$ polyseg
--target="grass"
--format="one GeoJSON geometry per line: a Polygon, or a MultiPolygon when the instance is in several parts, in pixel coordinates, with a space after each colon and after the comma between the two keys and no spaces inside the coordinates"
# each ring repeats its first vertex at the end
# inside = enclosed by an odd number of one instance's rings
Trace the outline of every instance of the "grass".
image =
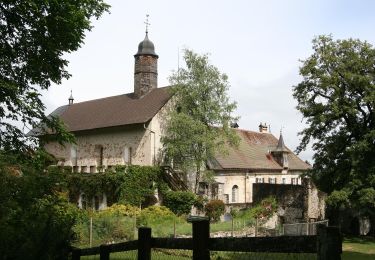
{"type": "MultiPolygon", "coordinates": [[[[93,224],[93,246],[109,242],[117,242],[136,239],[135,223],[133,218],[123,217],[119,218],[113,217],[94,219],[93,224]]],[[[366,237],[346,237],[343,242],[343,249],[342,260],[375,260],[375,239],[366,237]]],[[[316,259],[315,255],[295,254],[291,254],[287,255],[283,254],[261,253],[247,253],[247,254],[235,252],[211,252],[212,259],[222,260],[226,259],[230,260],[235,259],[247,259],[250,257],[254,259],[316,259]]],[[[173,233],[174,219],[168,219],[148,220],[147,226],[152,227],[152,235],[155,237],[171,237],[173,233]]],[[[187,250],[169,250],[170,252],[158,250],[154,250],[153,255],[153,259],[190,259],[186,254],[187,250]]],[[[88,221],[77,226],[77,230],[80,236],[75,246],[81,247],[88,247],[88,221]]],[[[176,220],[176,235],[191,235],[192,231],[191,223],[186,222],[182,217],[176,220]]],[[[211,223],[210,228],[210,232],[225,231],[231,231],[232,227],[231,221],[225,222],[211,223]]],[[[131,252],[123,252],[110,255],[112,259],[136,259],[136,251],[131,252]]],[[[247,221],[243,218],[237,217],[234,224],[234,230],[241,230],[246,226],[251,226],[251,221],[247,221]]],[[[98,259],[98,257],[88,257],[82,259],[98,259]]]]}
{"type": "Polygon", "coordinates": [[[342,259],[345,260],[374,260],[375,258],[375,238],[365,237],[349,237],[344,239],[343,244],[343,250],[342,259]]]}
{"type": "MultiPolygon", "coordinates": [[[[375,239],[367,237],[349,237],[344,239],[343,244],[343,249],[342,260],[375,260],[375,239]]],[[[316,254],[292,254],[270,253],[252,253],[230,252],[211,252],[211,259],[216,260],[226,260],[257,259],[272,260],[270,259],[281,260],[286,260],[293,259],[297,260],[301,259],[306,260],[316,260],[316,254]]],[[[175,259],[178,260],[184,260],[191,259],[191,251],[185,250],[157,250],[153,249],[152,254],[152,259],[169,260],[175,259]]],[[[111,259],[118,260],[125,260],[136,259],[137,253],[136,251],[129,251],[127,252],[123,252],[111,254],[111,259]]],[[[99,256],[81,257],[86,260],[93,259],[99,259],[99,256]]]]}

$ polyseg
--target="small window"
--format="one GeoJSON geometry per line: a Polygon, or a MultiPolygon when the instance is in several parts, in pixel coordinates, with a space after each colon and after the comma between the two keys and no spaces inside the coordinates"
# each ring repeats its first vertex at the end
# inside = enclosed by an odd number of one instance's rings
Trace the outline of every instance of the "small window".
{"type": "Polygon", "coordinates": [[[127,164],[131,164],[131,155],[132,151],[131,147],[125,147],[124,150],[124,163],[127,164]]]}
{"type": "Polygon", "coordinates": [[[225,203],[228,204],[229,204],[229,194],[224,194],[225,203]]]}
{"type": "Polygon", "coordinates": [[[87,166],[82,166],[81,169],[82,174],[83,173],[87,173],[87,166]]]}
{"type": "Polygon", "coordinates": [[[291,184],[294,185],[299,184],[297,182],[297,178],[291,178],[291,184]]]}
{"type": "Polygon", "coordinates": [[[98,210],[100,209],[100,205],[102,201],[102,196],[99,196],[97,195],[93,197],[88,197],[85,193],[81,193],[80,198],[80,202],[78,206],[82,209],[91,209],[98,210]]]}
{"type": "Polygon", "coordinates": [[[286,178],[282,178],[282,184],[286,184],[286,178]]]}
{"type": "Polygon", "coordinates": [[[96,166],[90,166],[90,173],[96,173],[96,166]]]}
{"type": "Polygon", "coordinates": [[[205,182],[199,182],[198,190],[198,194],[203,195],[208,195],[208,188],[209,188],[207,183],[205,182]]]}
{"type": "Polygon", "coordinates": [[[232,202],[238,202],[238,186],[236,185],[235,184],[232,188],[232,202]]]}
{"type": "Polygon", "coordinates": [[[272,184],[276,184],[276,178],[269,178],[269,183],[272,184]]]}
{"type": "Polygon", "coordinates": [[[264,178],[256,178],[256,183],[264,183],[264,178]]]}
{"type": "Polygon", "coordinates": [[[84,194],[85,193],[81,194],[81,207],[82,209],[86,209],[88,208],[88,204],[86,195],[84,194]]]}
{"type": "Polygon", "coordinates": [[[218,184],[218,195],[221,196],[223,194],[224,190],[224,185],[225,184],[222,183],[218,184]]]}
{"type": "Polygon", "coordinates": [[[73,166],[77,166],[77,147],[73,145],[71,146],[70,157],[71,161],[73,166]]]}
{"type": "Polygon", "coordinates": [[[104,149],[102,145],[95,145],[94,154],[96,161],[96,165],[99,167],[103,166],[104,154],[104,149]]]}
{"type": "Polygon", "coordinates": [[[96,196],[93,198],[94,202],[93,200],[94,204],[94,208],[95,210],[99,210],[100,200],[98,196],[96,196]]]}
{"type": "Polygon", "coordinates": [[[79,171],[79,166],[73,166],[73,171],[74,173],[78,173],[79,171]]]}

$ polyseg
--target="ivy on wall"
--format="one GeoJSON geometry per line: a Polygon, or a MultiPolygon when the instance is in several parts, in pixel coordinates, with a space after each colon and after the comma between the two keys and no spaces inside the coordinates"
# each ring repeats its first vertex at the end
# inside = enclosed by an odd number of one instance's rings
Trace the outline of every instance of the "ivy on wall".
{"type": "Polygon", "coordinates": [[[113,170],[96,173],[72,173],[71,167],[67,166],[61,168],[51,167],[47,170],[51,173],[55,173],[60,172],[66,176],[66,182],[65,184],[68,190],[71,201],[77,201],[80,193],[84,192],[86,196],[91,197],[105,193],[107,196],[107,201],[109,205],[116,202],[138,206],[146,202],[150,202],[156,198],[153,198],[154,192],[159,182],[162,170],[158,167],[129,165],[131,166],[118,166],[113,170]]]}

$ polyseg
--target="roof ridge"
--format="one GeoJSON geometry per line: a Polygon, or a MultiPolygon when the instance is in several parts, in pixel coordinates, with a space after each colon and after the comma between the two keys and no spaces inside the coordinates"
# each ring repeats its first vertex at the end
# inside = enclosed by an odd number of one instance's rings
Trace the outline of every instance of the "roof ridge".
{"type": "Polygon", "coordinates": [[[271,133],[267,132],[261,132],[254,130],[250,130],[239,128],[235,128],[236,131],[249,132],[259,134],[269,134],[275,136],[271,133]]]}
{"type": "MultiPolygon", "coordinates": [[[[85,103],[94,102],[101,100],[103,100],[116,97],[131,95],[134,95],[134,92],[130,92],[130,93],[121,94],[117,95],[115,95],[99,98],[88,100],[74,103],[70,106],[72,106],[85,103]]],[[[143,97],[145,97],[150,93],[155,91],[156,90],[160,90],[171,87],[172,86],[163,86],[165,87],[160,87],[153,89],[148,93],[143,97]]],[[[139,100],[138,98],[134,98],[134,100],[139,100]]],[[[66,106],[64,105],[63,105],[59,107],[66,106]]]]}

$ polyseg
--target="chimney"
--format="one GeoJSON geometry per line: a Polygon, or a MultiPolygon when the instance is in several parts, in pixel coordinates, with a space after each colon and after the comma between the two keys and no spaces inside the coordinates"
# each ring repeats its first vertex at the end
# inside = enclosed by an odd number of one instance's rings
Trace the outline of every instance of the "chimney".
{"type": "Polygon", "coordinates": [[[134,80],[134,92],[137,99],[142,97],[157,87],[157,74],[158,76],[157,68],[157,64],[158,56],[155,52],[154,44],[148,39],[148,33],[146,30],[146,35],[144,41],[140,42],[138,48],[138,52],[134,55],[135,59],[134,80]]]}
{"type": "Polygon", "coordinates": [[[264,133],[268,133],[268,127],[266,123],[262,124],[263,123],[260,123],[259,128],[259,132],[264,133]]]}

